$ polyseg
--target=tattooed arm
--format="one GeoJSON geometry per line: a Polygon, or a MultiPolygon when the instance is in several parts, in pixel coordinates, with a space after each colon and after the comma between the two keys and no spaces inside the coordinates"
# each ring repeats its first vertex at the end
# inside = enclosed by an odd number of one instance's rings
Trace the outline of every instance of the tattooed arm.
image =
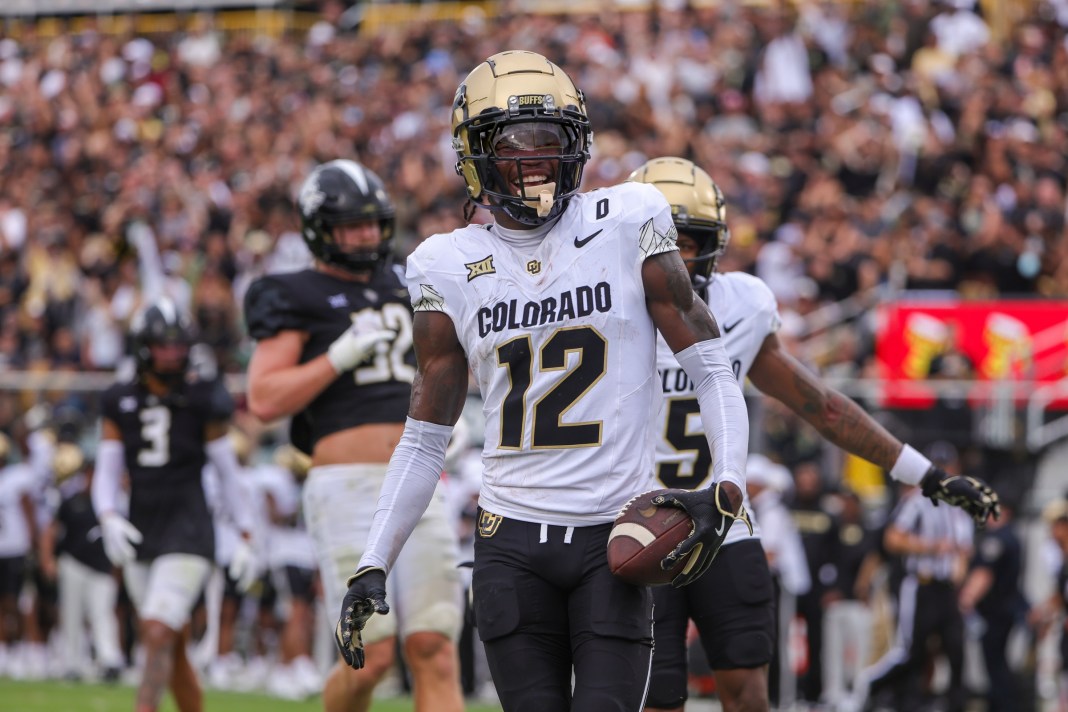
{"type": "Polygon", "coordinates": [[[827,385],[784,350],[775,335],[771,334],[765,340],[748,374],[749,378],[760,391],[780,401],[816,428],[824,438],[843,449],[887,470],[893,467],[904,446],[855,402],[827,385]]]}
{"type": "Polygon", "coordinates": [[[458,341],[452,320],[443,313],[420,311],[414,315],[413,338],[418,367],[413,386],[409,416],[416,420],[451,426],[455,424],[462,411],[468,390],[468,370],[465,352],[458,341]]]}
{"type": "Polygon", "coordinates": [[[359,564],[359,570],[369,567],[380,568],[388,572],[419,519],[431,501],[438,480],[444,467],[445,453],[454,425],[460,416],[467,393],[468,373],[466,357],[450,318],[444,313],[418,311],[413,320],[413,335],[418,367],[413,386],[408,418],[401,438],[391,458],[380,494],[365,552],[359,564]]]}
{"type": "Polygon", "coordinates": [[[735,512],[739,512],[745,481],[745,466],[748,442],[748,417],[743,396],[722,345],[719,328],[709,308],[694,292],[687,269],[678,252],[656,254],[643,262],[642,275],[648,312],[657,328],[694,384],[704,431],[710,446],[715,481],[722,484],[735,512]]]}

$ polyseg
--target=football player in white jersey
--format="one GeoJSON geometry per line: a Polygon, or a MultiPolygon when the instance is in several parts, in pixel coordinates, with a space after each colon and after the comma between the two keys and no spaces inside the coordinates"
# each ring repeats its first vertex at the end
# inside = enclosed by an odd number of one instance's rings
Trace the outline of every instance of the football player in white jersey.
{"type": "Polygon", "coordinates": [[[414,332],[418,369],[404,433],[390,462],[365,553],[352,577],[337,628],[338,647],[352,666],[364,664],[360,630],[373,612],[386,613],[385,577],[437,484],[452,428],[464,405],[470,367],[483,397],[486,429],[473,576],[473,608],[497,693],[505,710],[640,710],[645,699],[652,651],[651,589],[626,583],[611,574],[606,561],[607,537],[618,511],[630,498],[649,488],[660,386],[655,366],[656,331],[663,333],[693,382],[713,455],[713,480],[707,488],[664,499],[662,505],[684,508],[696,522],[692,534],[663,562],[668,567],[686,555],[686,566],[673,583],[684,586],[706,570],[729,525],[741,515],[748,428],[744,399],[722,348],[718,323],[695,293],[677,249],[669,205],[653,187],[630,183],[586,193],[577,192],[592,137],[582,94],[560,68],[534,52],[509,51],[492,56],[469,73],[456,94],[452,124],[459,171],[475,204],[493,211],[495,225],[473,225],[427,238],[408,259],[407,281],[415,311],[414,332]]]}
{"type": "MultiPolygon", "coordinates": [[[[742,272],[715,273],[715,266],[729,239],[723,194],[706,172],[686,159],[668,157],[651,160],[636,170],[628,180],[656,186],[671,204],[680,250],[698,291],[717,315],[734,376],[742,383],[747,376],[757,388],[787,405],[813,426],[830,442],[889,471],[894,479],[921,485],[926,496],[964,508],[980,525],[998,512],[998,496],[984,483],[974,478],[949,476],[914,449],[893,437],[857,404],[824,384],[782,348],[775,333],[780,323],[774,295],[760,279],[742,272]]],[[[685,633],[688,616],[695,621],[717,683],[717,691],[725,710],[768,710],[767,665],[771,658],[774,633],[771,580],[756,528],[731,527],[712,567],[716,572],[683,589],[656,588],[656,654],[646,711],[682,710],[687,696],[685,633]]],[[[656,453],[657,486],[688,489],[705,487],[713,477],[701,421],[696,420],[697,405],[691,381],[665,341],[658,341],[657,362],[665,398],[656,453]]]]}

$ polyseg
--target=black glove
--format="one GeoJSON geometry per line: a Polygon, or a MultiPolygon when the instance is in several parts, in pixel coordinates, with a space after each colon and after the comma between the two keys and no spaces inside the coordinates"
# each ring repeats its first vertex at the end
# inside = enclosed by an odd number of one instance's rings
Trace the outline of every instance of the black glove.
{"type": "Polygon", "coordinates": [[[693,521],[693,527],[689,537],[678,545],[660,564],[664,570],[670,569],[689,554],[688,559],[682,571],[672,581],[672,585],[677,588],[690,584],[706,572],[711,565],[731,526],[736,519],[742,519],[752,532],[752,528],[744,508],[736,515],[732,513],[733,507],[726,493],[722,489],[719,482],[713,487],[655,497],[652,503],[658,506],[668,506],[684,509],[693,521]]]}
{"type": "Polygon", "coordinates": [[[962,475],[950,475],[940,468],[932,467],[920,482],[922,493],[937,505],[941,501],[961,508],[971,516],[979,527],[983,527],[991,514],[996,520],[1000,515],[1000,505],[998,495],[984,482],[976,478],[962,475]]]}
{"type": "Polygon", "coordinates": [[[335,642],[346,663],[354,669],[362,669],[365,660],[361,631],[373,613],[386,614],[390,609],[385,600],[386,592],[386,573],[381,567],[365,567],[360,569],[347,580],[348,590],[343,600],[341,614],[335,630],[335,642]]]}

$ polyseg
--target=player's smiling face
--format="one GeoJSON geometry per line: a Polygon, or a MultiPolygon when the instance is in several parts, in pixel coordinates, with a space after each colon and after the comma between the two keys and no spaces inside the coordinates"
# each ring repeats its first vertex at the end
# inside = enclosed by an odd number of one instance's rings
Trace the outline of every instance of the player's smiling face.
{"type": "Polygon", "coordinates": [[[567,141],[562,125],[545,122],[522,122],[503,126],[493,140],[493,154],[497,159],[494,164],[509,191],[515,196],[528,197],[536,196],[541,186],[555,188],[560,165],[559,156],[564,152],[567,141]]]}

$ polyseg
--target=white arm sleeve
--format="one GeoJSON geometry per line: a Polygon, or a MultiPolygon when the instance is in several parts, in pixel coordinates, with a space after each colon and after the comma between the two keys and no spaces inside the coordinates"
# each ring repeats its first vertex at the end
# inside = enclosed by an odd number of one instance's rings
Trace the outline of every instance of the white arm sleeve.
{"type": "Polygon", "coordinates": [[[206,455],[218,474],[220,490],[220,502],[231,517],[234,524],[240,531],[251,534],[253,530],[253,518],[248,499],[243,493],[240,483],[241,468],[229,437],[224,435],[205,444],[206,455]]]}
{"type": "Polygon", "coordinates": [[[431,501],[444,466],[446,450],[454,427],[415,420],[408,417],[402,436],[391,458],[379,498],[365,552],[358,565],[358,570],[367,566],[383,568],[388,573],[404,545],[431,501]]]}
{"type": "Polygon", "coordinates": [[[143,298],[145,304],[152,304],[163,295],[164,274],[161,257],[155,235],[151,228],[143,222],[138,221],[131,224],[127,231],[127,240],[133,243],[137,251],[143,298]]]}
{"type": "Polygon", "coordinates": [[[122,443],[117,440],[102,440],[98,445],[90,495],[94,511],[98,519],[102,519],[105,514],[118,512],[122,476],[124,469],[124,449],[122,443]]]}
{"type": "Polygon", "coordinates": [[[747,407],[720,338],[698,342],[674,355],[694,385],[702,422],[711,450],[713,461],[713,475],[716,482],[732,482],[744,493],[749,431],[747,407]]]}
{"type": "Polygon", "coordinates": [[[27,438],[27,445],[29,452],[28,461],[38,480],[43,485],[51,484],[54,480],[52,463],[56,449],[55,441],[45,429],[38,429],[30,433],[27,438]]]}

